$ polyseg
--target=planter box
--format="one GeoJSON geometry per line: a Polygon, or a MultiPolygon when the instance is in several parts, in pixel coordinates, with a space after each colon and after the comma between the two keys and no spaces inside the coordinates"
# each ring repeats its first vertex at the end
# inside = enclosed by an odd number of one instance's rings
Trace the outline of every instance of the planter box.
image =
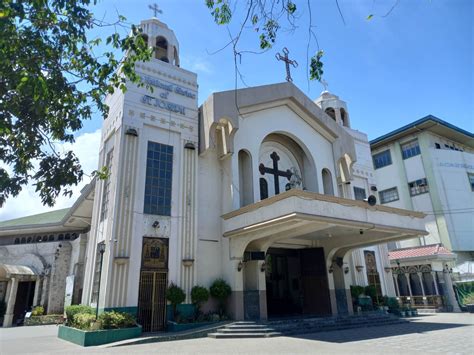
{"type": "Polygon", "coordinates": [[[142,326],[139,326],[131,328],[117,329],[112,329],[92,331],[85,331],[62,325],[58,329],[58,337],[64,340],[83,346],[92,346],[105,344],[128,339],[140,336],[142,332],[142,326]]]}
{"type": "Polygon", "coordinates": [[[206,322],[186,323],[178,323],[170,321],[168,321],[167,324],[167,331],[174,332],[184,331],[188,330],[205,326],[207,326],[217,323],[215,322],[206,322]]]}

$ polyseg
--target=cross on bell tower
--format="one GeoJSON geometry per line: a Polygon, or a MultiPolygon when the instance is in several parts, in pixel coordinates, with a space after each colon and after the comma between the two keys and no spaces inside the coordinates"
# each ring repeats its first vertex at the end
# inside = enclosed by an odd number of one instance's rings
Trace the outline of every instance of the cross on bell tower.
{"type": "Polygon", "coordinates": [[[289,51],[285,46],[282,51],[283,55],[279,54],[278,52],[275,56],[277,60],[286,62],[285,63],[287,76],[286,79],[288,82],[292,82],[294,80],[291,78],[290,69],[290,65],[291,65],[296,68],[299,64],[294,60],[289,59],[288,55],[289,51]]]}
{"type": "Polygon", "coordinates": [[[154,17],[157,17],[157,13],[162,14],[162,10],[160,9],[156,3],[152,4],[154,5],[150,5],[148,6],[150,10],[152,10],[154,13],[154,17]]]}

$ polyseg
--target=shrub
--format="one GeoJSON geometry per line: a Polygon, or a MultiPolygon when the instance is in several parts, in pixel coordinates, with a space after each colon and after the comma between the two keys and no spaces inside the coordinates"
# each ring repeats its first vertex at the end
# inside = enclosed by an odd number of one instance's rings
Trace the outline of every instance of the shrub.
{"type": "Polygon", "coordinates": [[[375,286],[373,285],[368,285],[367,287],[366,285],[364,292],[367,296],[371,297],[372,301],[375,301],[376,299],[377,291],[375,286]]]}
{"type": "Polygon", "coordinates": [[[364,293],[364,287],[362,286],[355,285],[351,285],[350,287],[351,295],[356,301],[360,295],[364,293]]]}
{"type": "Polygon", "coordinates": [[[101,329],[115,329],[128,328],[136,326],[136,322],[134,317],[127,313],[121,312],[111,311],[109,312],[105,312],[101,314],[98,319],[100,323],[101,329]]]}
{"type": "Polygon", "coordinates": [[[183,302],[185,302],[184,301],[186,297],[184,291],[178,286],[172,283],[171,283],[168,288],[166,292],[166,298],[171,304],[173,308],[173,317],[175,321],[177,320],[178,312],[177,310],[177,306],[183,302]]]}
{"type": "Polygon", "coordinates": [[[44,311],[45,313],[43,306],[37,306],[33,308],[31,315],[34,316],[40,316],[44,315],[44,311]]]}
{"type": "Polygon", "coordinates": [[[386,304],[389,308],[390,311],[397,311],[400,309],[400,305],[398,301],[395,297],[388,297],[386,303],[386,304]]]}
{"type": "Polygon", "coordinates": [[[95,314],[85,313],[75,313],[73,317],[73,324],[74,328],[80,329],[83,330],[89,330],[91,329],[94,322],[96,321],[95,314]]]}
{"type": "Polygon", "coordinates": [[[230,286],[229,286],[225,280],[221,279],[216,279],[212,284],[210,288],[210,292],[211,296],[218,300],[219,306],[219,311],[220,315],[223,315],[224,311],[224,305],[226,300],[230,295],[232,291],[230,286]]]}
{"type": "Polygon", "coordinates": [[[66,313],[67,321],[67,325],[73,326],[75,321],[74,320],[74,316],[79,313],[84,314],[91,314],[95,316],[95,309],[89,306],[83,305],[72,305],[67,307],[66,307],[65,311],[66,313]]]}
{"type": "Polygon", "coordinates": [[[199,315],[201,305],[209,299],[209,291],[204,287],[197,285],[191,289],[191,299],[193,304],[195,304],[196,310],[196,314],[199,315]]]}
{"type": "Polygon", "coordinates": [[[474,304],[474,293],[470,293],[472,294],[469,294],[462,299],[463,304],[465,305],[470,304],[474,304]]]}

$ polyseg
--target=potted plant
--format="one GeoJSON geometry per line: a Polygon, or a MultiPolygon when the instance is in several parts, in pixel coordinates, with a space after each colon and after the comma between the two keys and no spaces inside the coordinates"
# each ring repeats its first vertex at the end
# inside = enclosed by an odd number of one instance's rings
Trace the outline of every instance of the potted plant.
{"type": "Polygon", "coordinates": [[[466,306],[469,313],[474,313],[474,293],[472,293],[463,298],[463,302],[465,306],[466,306]]]}
{"type": "Polygon", "coordinates": [[[178,320],[179,312],[178,314],[177,306],[183,302],[184,302],[186,296],[183,290],[178,286],[173,283],[171,283],[168,288],[166,292],[166,299],[171,303],[173,311],[173,319],[176,323],[178,320]]]}
{"type": "Polygon", "coordinates": [[[232,291],[230,286],[229,286],[225,280],[221,279],[216,279],[213,283],[210,288],[210,292],[211,296],[215,298],[218,302],[219,306],[219,314],[221,318],[225,315],[224,314],[225,302],[230,295],[232,291]]]}

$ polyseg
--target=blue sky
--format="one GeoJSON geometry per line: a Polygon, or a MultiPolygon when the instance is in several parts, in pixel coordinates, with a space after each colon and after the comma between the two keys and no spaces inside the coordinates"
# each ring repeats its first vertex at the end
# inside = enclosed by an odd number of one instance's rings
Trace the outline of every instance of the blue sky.
{"type": "MultiPolygon", "coordinates": [[[[474,111],[473,32],[474,1],[468,0],[400,0],[388,17],[382,17],[395,4],[396,0],[338,0],[345,20],[345,25],[338,12],[335,0],[312,1],[314,25],[320,47],[324,52],[324,78],[329,84],[329,89],[348,103],[352,127],[367,133],[372,139],[429,114],[434,115],[469,131],[474,131],[474,111]],[[369,14],[375,14],[370,22],[366,19],[369,14]]],[[[200,104],[211,92],[235,88],[233,57],[230,47],[216,54],[211,54],[227,43],[229,39],[226,28],[215,24],[203,0],[161,0],[158,5],[164,11],[158,18],[174,30],[179,42],[182,67],[198,73],[200,104]]],[[[292,70],[293,82],[311,98],[318,97],[323,88],[318,82],[307,82],[308,9],[305,1],[297,1],[298,29],[293,33],[280,32],[273,49],[261,55],[244,54],[239,67],[249,87],[283,81],[285,74],[283,63],[276,61],[274,54],[286,46],[290,51],[290,57],[298,61],[299,67],[292,70]]],[[[129,22],[136,23],[153,15],[148,8],[149,1],[110,1],[102,0],[95,8],[96,17],[114,19],[117,12],[126,16],[129,22]]],[[[239,46],[243,50],[258,50],[258,35],[249,30],[239,46]]],[[[91,131],[101,126],[101,119],[86,124],[85,131],[91,131]]],[[[229,28],[234,32],[243,17],[237,15],[229,28]]],[[[317,49],[314,40],[309,48],[312,55],[317,49]]]]}
{"type": "MultiPolygon", "coordinates": [[[[474,0],[400,0],[388,17],[382,17],[398,0],[338,0],[345,20],[344,25],[338,12],[335,0],[311,1],[313,8],[313,22],[320,47],[324,52],[324,77],[329,85],[329,90],[347,102],[352,128],[365,132],[372,139],[427,115],[432,114],[466,130],[474,131],[474,109],[473,34],[474,0]],[[365,20],[369,14],[374,14],[372,21],[365,20]]],[[[226,27],[215,25],[203,0],[163,0],[158,3],[164,12],[158,18],[174,30],[180,44],[181,67],[198,73],[200,104],[213,92],[235,88],[233,57],[231,49],[225,49],[213,55],[209,54],[223,47],[229,40],[226,27]]],[[[308,19],[307,2],[296,0],[299,27],[292,33],[281,31],[273,49],[261,55],[244,54],[239,67],[248,85],[254,86],[285,81],[284,64],[275,60],[275,54],[286,46],[290,51],[290,56],[299,63],[298,68],[292,70],[293,82],[311,98],[318,97],[323,88],[318,82],[308,83],[307,76],[306,50],[308,42],[308,19]]],[[[97,168],[97,156],[102,118],[98,116],[87,122],[79,133],[75,145],[65,144],[59,148],[65,150],[72,149],[79,158],[85,172],[90,172],[97,168]]],[[[148,6],[152,1],[115,1],[101,0],[95,8],[96,17],[116,21],[118,12],[126,17],[131,24],[153,16],[148,6]]],[[[0,221],[51,210],[42,205],[33,186],[29,184],[16,199],[9,199],[4,208],[0,209],[0,221]]],[[[53,210],[71,206],[82,188],[91,179],[86,177],[80,185],[73,188],[73,198],[59,197],[53,210]]],[[[258,51],[258,35],[249,30],[242,38],[240,50],[258,51]]],[[[234,32],[243,16],[237,15],[229,29],[234,32]]],[[[109,29],[105,28],[90,35],[104,37],[109,29]]],[[[318,49],[313,41],[310,46],[311,55],[318,49]]]]}

